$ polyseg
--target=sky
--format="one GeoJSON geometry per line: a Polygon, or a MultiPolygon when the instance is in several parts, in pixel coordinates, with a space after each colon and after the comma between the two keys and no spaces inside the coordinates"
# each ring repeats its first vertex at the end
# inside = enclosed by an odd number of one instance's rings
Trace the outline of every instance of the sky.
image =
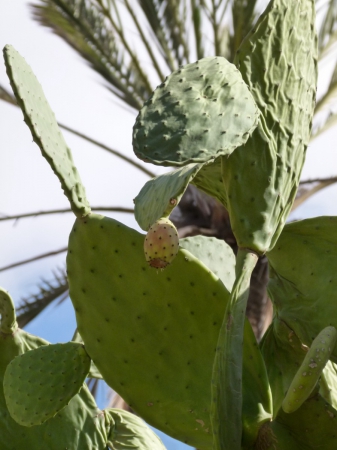
{"type": "MultiPolygon", "coordinates": [[[[95,73],[59,38],[32,20],[26,0],[0,0],[0,47],[10,43],[26,58],[43,87],[47,98],[59,121],[85,133],[132,158],[131,132],[136,114],[120,107],[95,73]]],[[[58,181],[41,155],[39,149],[32,141],[30,131],[24,123],[21,110],[0,101],[0,213],[8,215],[36,211],[68,207],[68,202],[63,194],[58,181]]],[[[132,201],[148,178],[144,174],[117,158],[64,131],[65,138],[71,149],[91,205],[133,207],[132,201]]],[[[43,253],[65,247],[74,219],[72,213],[56,216],[23,219],[17,222],[0,222],[0,267],[43,253]]],[[[65,253],[54,257],[0,273],[0,285],[9,291],[17,304],[22,297],[36,292],[36,284],[40,279],[52,280],[55,268],[65,266],[65,253]]],[[[70,300],[59,306],[52,305],[36,320],[27,327],[27,331],[40,336],[52,342],[65,342],[71,339],[76,325],[70,300]]],[[[333,129],[309,146],[302,179],[337,176],[337,159],[335,147],[337,131],[333,129]]],[[[332,186],[311,198],[291,215],[289,219],[300,219],[322,215],[337,215],[337,186],[332,186]]],[[[125,214],[114,214],[115,218],[134,228],[139,230],[133,216],[125,214]]],[[[10,89],[3,62],[0,62],[0,84],[10,89]]],[[[175,441],[164,440],[168,450],[181,450],[187,447],[175,441]]],[[[106,392],[102,391],[99,398],[99,406],[103,407],[106,401],[106,392]]],[[[156,173],[162,173],[162,168],[150,167],[156,173]]]]}

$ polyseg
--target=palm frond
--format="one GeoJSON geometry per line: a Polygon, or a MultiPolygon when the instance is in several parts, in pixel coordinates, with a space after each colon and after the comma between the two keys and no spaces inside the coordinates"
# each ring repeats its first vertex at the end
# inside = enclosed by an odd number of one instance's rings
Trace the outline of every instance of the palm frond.
{"type": "MultiPolygon", "coordinates": [[[[37,211],[29,213],[20,214],[8,216],[9,215],[2,215],[2,218],[0,212],[0,222],[3,221],[15,220],[16,222],[21,219],[26,218],[37,217],[45,215],[61,214],[68,213],[72,213],[72,211],[69,207],[64,209],[60,209],[43,211],[37,211]]],[[[134,213],[134,208],[116,207],[96,206],[98,207],[91,207],[91,211],[104,211],[124,213],[134,213]]]]}
{"type": "Polygon", "coordinates": [[[17,319],[20,328],[22,328],[31,321],[56,299],[60,299],[61,302],[66,299],[68,295],[68,288],[67,279],[65,271],[61,269],[58,269],[53,272],[53,281],[41,280],[37,287],[38,292],[22,299],[19,305],[16,309],[17,319]]]}
{"type": "Polygon", "coordinates": [[[318,35],[318,49],[321,56],[325,56],[327,52],[337,41],[337,5],[336,0],[329,0],[326,9],[318,35]]]}
{"type": "Polygon", "coordinates": [[[67,251],[67,247],[65,247],[60,249],[53,251],[45,253],[26,259],[4,266],[0,268],[0,272],[1,272],[17,267],[33,262],[62,253],[67,251]]]}
{"type": "Polygon", "coordinates": [[[0,100],[2,100],[6,102],[15,106],[17,106],[17,102],[15,96],[7,90],[2,86],[0,84],[0,100]]]}
{"type": "Polygon", "coordinates": [[[294,210],[311,197],[318,192],[327,187],[333,184],[337,183],[337,177],[331,177],[324,179],[318,179],[306,180],[301,182],[292,208],[292,212],[294,210]]]}
{"type": "Polygon", "coordinates": [[[317,114],[327,108],[332,108],[330,107],[334,105],[332,104],[337,104],[337,63],[336,63],[330,82],[328,88],[326,92],[317,102],[315,108],[315,114],[317,114]]]}
{"type": "Polygon", "coordinates": [[[116,34],[107,24],[107,17],[97,4],[88,0],[42,0],[42,4],[36,4],[32,5],[33,16],[40,24],[49,28],[64,40],[82,56],[109,84],[116,96],[135,109],[139,109],[150,93],[148,82],[144,80],[143,71],[139,72],[135,64],[135,60],[128,58],[127,52],[123,44],[116,34]]]}
{"type": "Polygon", "coordinates": [[[255,9],[257,0],[233,0],[232,7],[233,33],[230,40],[231,60],[233,60],[236,53],[241,43],[244,38],[252,28],[257,16],[255,9]]]}

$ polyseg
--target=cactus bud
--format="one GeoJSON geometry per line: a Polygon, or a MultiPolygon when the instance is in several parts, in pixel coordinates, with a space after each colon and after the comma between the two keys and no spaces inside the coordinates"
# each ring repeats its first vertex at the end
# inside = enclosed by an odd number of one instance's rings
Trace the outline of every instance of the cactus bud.
{"type": "Polygon", "coordinates": [[[179,239],[176,227],[174,225],[169,219],[161,218],[154,223],[150,228],[145,238],[144,247],[145,257],[151,267],[163,269],[167,267],[173,260],[178,252],[179,246],[179,239]]]}

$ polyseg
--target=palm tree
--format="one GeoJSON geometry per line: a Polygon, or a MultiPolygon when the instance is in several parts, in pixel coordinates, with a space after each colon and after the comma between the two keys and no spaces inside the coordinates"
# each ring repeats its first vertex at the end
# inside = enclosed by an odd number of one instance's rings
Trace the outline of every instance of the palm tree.
{"type": "MultiPolygon", "coordinates": [[[[252,27],[267,1],[247,0],[135,0],[43,0],[31,6],[33,16],[36,21],[56,34],[68,44],[99,74],[110,93],[121,106],[129,108],[136,114],[153,90],[168,74],[179,66],[206,56],[217,55],[223,56],[232,62],[242,40],[252,27]]],[[[202,234],[225,239],[236,251],[236,242],[230,226],[228,214],[224,207],[212,198],[190,186],[171,217],[178,227],[181,237],[202,234]]],[[[321,70],[327,60],[335,64],[327,88],[317,103],[312,136],[314,140],[337,123],[337,112],[332,109],[336,106],[337,88],[337,59],[335,49],[337,42],[337,0],[316,0],[319,23],[319,61],[321,70]]],[[[261,337],[270,321],[272,310],[266,291],[268,272],[266,259],[262,257],[254,272],[247,312],[257,338],[261,337]]],[[[52,301],[67,298],[67,283],[64,271],[55,271],[53,281],[40,284],[36,295],[23,299],[18,309],[18,319],[21,327],[32,320],[52,301]]],[[[336,178],[302,181],[294,207],[298,206],[318,191],[336,182],[336,178]]],[[[151,177],[153,173],[142,165],[82,133],[61,124],[63,128],[137,167],[151,177]]],[[[55,210],[0,218],[0,220],[17,220],[25,217],[64,212],[55,210]]],[[[17,104],[12,95],[0,86],[0,98],[8,103],[17,104]]],[[[47,253],[1,268],[0,271],[51,255],[47,253]]],[[[124,208],[104,208],[97,206],[93,210],[119,211],[124,208]]],[[[125,207],[124,212],[133,212],[125,207]]],[[[66,251],[65,247],[56,252],[66,251]]]]}

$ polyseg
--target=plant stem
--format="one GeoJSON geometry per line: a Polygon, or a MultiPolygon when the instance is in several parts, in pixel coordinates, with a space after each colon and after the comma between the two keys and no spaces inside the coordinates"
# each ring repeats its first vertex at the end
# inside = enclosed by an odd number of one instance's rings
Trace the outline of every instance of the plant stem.
{"type": "Polygon", "coordinates": [[[246,308],[249,292],[250,278],[258,259],[257,255],[248,249],[239,249],[236,260],[236,280],[225,313],[223,322],[220,330],[213,368],[211,417],[213,430],[213,450],[241,450],[242,426],[242,366],[243,344],[243,334],[246,308]]]}

